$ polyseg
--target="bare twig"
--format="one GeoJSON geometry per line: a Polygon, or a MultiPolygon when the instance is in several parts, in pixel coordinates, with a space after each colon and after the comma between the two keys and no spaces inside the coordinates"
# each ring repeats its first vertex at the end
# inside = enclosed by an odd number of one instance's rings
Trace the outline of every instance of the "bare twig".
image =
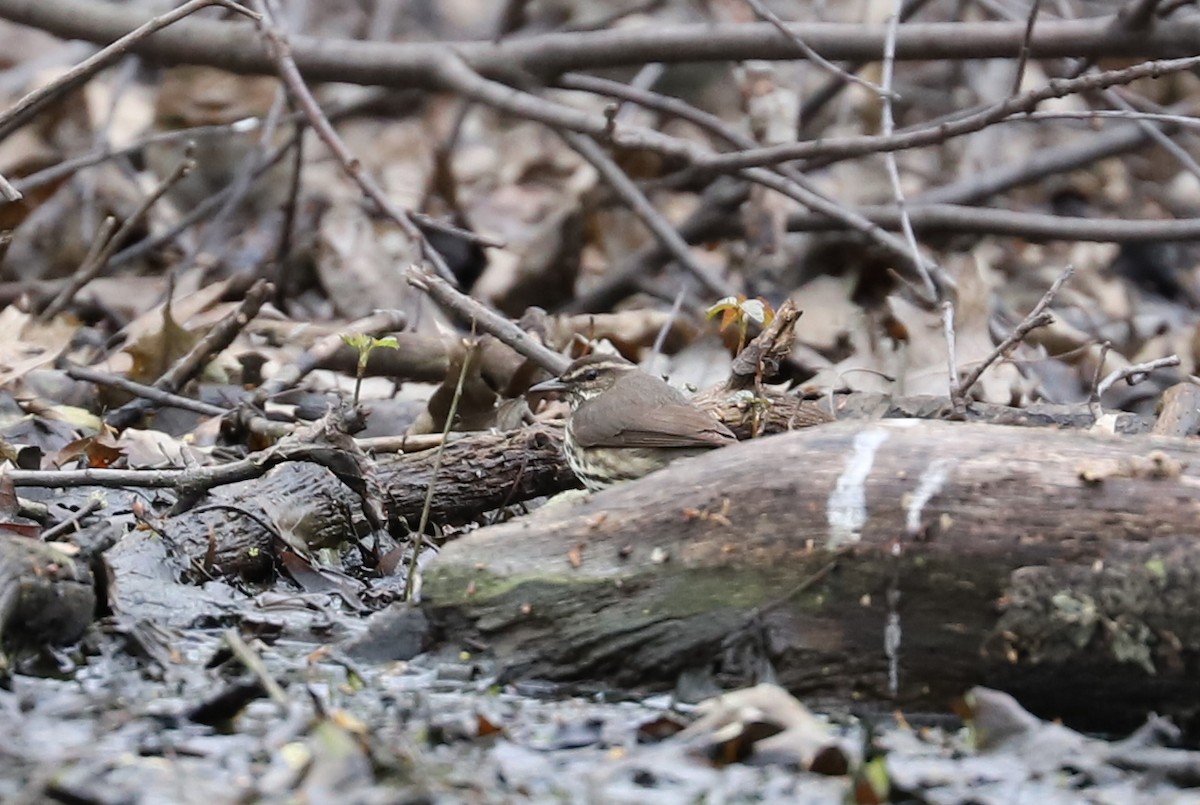
{"type": "Polygon", "coordinates": [[[83,486],[100,486],[108,488],[164,488],[195,493],[219,486],[261,477],[273,467],[286,462],[311,462],[326,466],[333,464],[335,470],[340,471],[345,468],[337,466],[330,445],[306,433],[240,460],[217,466],[161,470],[125,470],[103,469],[65,470],[8,470],[5,474],[17,487],[68,488],[83,486]]]}
{"type": "MultiPolygon", "coordinates": [[[[1157,127],[1142,119],[1133,118],[1146,134],[1169,153],[1187,170],[1200,179],[1200,166],[1191,155],[1157,127]]],[[[1116,19],[1116,24],[1130,31],[1142,30],[1152,22],[1155,10],[1159,0],[1137,0],[1121,10],[1116,19]]],[[[1108,103],[1125,112],[1135,112],[1134,107],[1111,87],[1100,89],[1100,94],[1108,103]]],[[[1092,60],[1084,59],[1071,66],[1068,74],[1078,77],[1086,73],[1092,60]]]]}
{"type": "Polygon", "coordinates": [[[363,451],[376,455],[395,453],[411,453],[420,452],[438,447],[444,444],[455,442],[464,437],[464,433],[451,433],[445,436],[437,433],[430,434],[404,434],[396,436],[367,437],[357,438],[356,442],[363,451]]]}
{"type": "Polygon", "coordinates": [[[418,563],[430,517],[435,483],[444,455],[450,432],[453,426],[457,410],[471,362],[479,354],[479,339],[472,339],[466,346],[455,389],[448,410],[442,433],[442,442],[437,448],[419,520],[418,528],[415,533],[405,585],[405,600],[412,601],[418,572],[418,563]]]}
{"type": "MultiPolygon", "coordinates": [[[[107,142],[88,153],[62,162],[14,181],[14,187],[23,192],[63,179],[85,168],[119,157],[139,153],[149,145],[179,142],[193,139],[197,140],[234,134],[245,134],[260,128],[264,122],[259,118],[249,117],[227,124],[198,126],[175,130],[150,133],[126,145],[114,148],[107,142]]],[[[327,117],[332,120],[341,119],[377,102],[384,90],[364,90],[359,91],[356,97],[345,102],[332,104],[326,112],[327,117]]],[[[290,124],[302,121],[304,115],[294,112],[287,115],[281,122],[290,124]]],[[[260,171],[256,170],[254,175],[258,176],[260,171]]]]}
{"type": "Polygon", "coordinates": [[[1096,397],[1100,398],[1118,381],[1125,380],[1131,385],[1142,382],[1153,370],[1181,365],[1180,358],[1175,354],[1118,369],[1106,376],[1096,387],[1096,397]]]}
{"type": "MultiPolygon", "coordinates": [[[[650,275],[671,256],[657,240],[644,247],[621,264],[611,269],[595,287],[579,295],[563,309],[567,312],[595,312],[611,309],[637,286],[638,280],[650,275]]],[[[736,209],[749,196],[745,184],[729,178],[724,178],[711,184],[700,197],[698,207],[678,227],[679,234],[686,242],[694,244],[720,235],[721,230],[736,218],[736,209]]]]}
{"type": "MultiPolygon", "coordinates": [[[[1139,126],[1131,124],[1100,133],[1081,142],[1076,142],[1034,153],[1026,160],[1013,164],[1006,164],[980,174],[925,191],[913,199],[914,204],[952,203],[957,204],[976,203],[1018,186],[1038,181],[1048,176],[1064,174],[1103,159],[1131,151],[1142,146],[1149,137],[1139,126]]],[[[1169,123],[1162,128],[1168,131],[1174,129],[1169,123]]]]}
{"type": "MultiPolygon", "coordinates": [[[[144,254],[148,253],[173,240],[189,227],[213,214],[223,206],[233,195],[235,189],[231,184],[196,205],[171,226],[159,234],[141,241],[121,250],[110,259],[109,265],[114,268],[129,262],[144,254]]],[[[294,147],[299,139],[301,132],[297,131],[288,141],[273,150],[268,156],[261,160],[252,172],[252,178],[256,178],[267,171],[286,155],[290,148],[294,147]]]]}
{"type": "Polygon", "coordinates": [[[997,360],[1006,355],[1022,341],[1029,332],[1040,327],[1049,325],[1053,321],[1053,317],[1047,309],[1067,281],[1073,276],[1075,269],[1073,265],[1068,265],[1047,290],[1027,316],[1022,321],[1001,343],[960,382],[955,382],[953,396],[965,404],[965,399],[985,371],[997,360]]]}
{"type": "Polygon", "coordinates": [[[90,497],[82,508],[74,512],[68,517],[42,532],[40,536],[41,540],[45,542],[59,541],[63,537],[70,533],[76,533],[82,529],[81,522],[88,517],[105,508],[106,500],[102,497],[90,497]]]}
{"type": "Polygon", "coordinates": [[[662,353],[663,347],[681,312],[684,300],[688,292],[688,284],[686,281],[677,294],[667,317],[660,328],[653,343],[649,360],[650,369],[654,371],[654,363],[662,353]]]}
{"type": "Polygon", "coordinates": [[[744,0],[759,18],[769,22],[784,36],[794,43],[805,59],[816,64],[840,80],[858,85],[879,96],[894,95],[889,89],[875,84],[851,72],[846,71],[824,58],[809,46],[797,32],[789,28],[786,23],[760,0],[744,0]]]}
{"type": "Polygon", "coordinates": [[[1140,78],[1154,77],[1191,70],[1200,65],[1200,55],[1179,59],[1147,62],[1121,69],[1083,75],[1073,79],[1054,79],[1042,87],[1014,96],[953,120],[920,126],[907,131],[876,136],[864,135],[814,140],[760,148],[731,154],[714,155],[695,160],[696,165],[707,170],[727,172],[750,166],[776,164],[790,160],[821,158],[821,165],[848,158],[939,144],[955,137],[975,132],[1011,117],[1035,110],[1040,103],[1054,98],[1131,83],[1140,78]]]}
{"type": "Polygon", "coordinates": [[[460,320],[493,336],[554,375],[561,373],[569,363],[568,359],[533,339],[510,320],[491,310],[476,300],[460,292],[440,278],[414,266],[408,272],[408,282],[427,293],[440,307],[460,320]]]}
{"type": "MultiPolygon", "coordinates": [[[[872,221],[834,201],[818,191],[802,172],[789,165],[776,165],[769,168],[779,176],[772,176],[763,170],[753,169],[739,172],[744,178],[782,193],[810,209],[809,215],[820,220],[837,220],[841,226],[860,233],[904,261],[906,265],[914,258],[923,262],[914,269],[914,275],[932,274],[945,284],[950,284],[936,267],[917,254],[913,255],[904,242],[886,233],[872,221]]],[[[664,112],[677,115],[744,150],[752,150],[757,146],[754,141],[714,116],[696,109],[683,101],[632,88],[610,81],[587,76],[568,76],[562,80],[562,86],[616,96],[664,112]]],[[[635,273],[632,267],[627,271],[617,271],[593,295],[606,294],[618,287],[626,287],[635,273]]],[[[579,303],[584,310],[596,307],[595,302],[579,303]]]]}
{"type": "Polygon", "coordinates": [[[1098,421],[1103,415],[1103,409],[1100,403],[1098,388],[1108,352],[1111,350],[1111,342],[1106,340],[1100,344],[1100,349],[1091,384],[1091,391],[1088,402],[1088,406],[1094,421],[1098,421]]]}
{"type": "Polygon", "coordinates": [[[293,235],[302,187],[302,179],[305,157],[304,140],[302,136],[297,139],[289,174],[289,187],[283,206],[283,219],[280,226],[279,239],[274,253],[273,265],[264,266],[265,278],[272,282],[276,289],[276,306],[282,308],[288,289],[285,263],[292,250],[293,235]]]}
{"type": "Polygon", "coordinates": [[[672,225],[662,217],[633,181],[622,171],[593,139],[571,132],[560,132],[562,136],[569,145],[595,168],[600,175],[631,209],[681,267],[716,297],[732,295],[735,291],[732,285],[694,258],[686,242],[672,225]]]}
{"type": "Polygon", "coordinates": [[[752,139],[717,116],[702,110],[679,98],[650,91],[607,78],[577,73],[570,73],[559,77],[557,85],[565,89],[578,90],[618,98],[648,109],[688,121],[739,148],[752,148],[757,146],[752,139]]]}
{"type": "MultiPolygon", "coordinates": [[[[199,238],[195,239],[182,259],[171,266],[171,274],[176,277],[181,276],[193,266],[201,254],[215,261],[221,260],[230,243],[229,230],[232,218],[248,199],[255,180],[260,174],[255,168],[270,159],[271,144],[275,137],[286,103],[286,95],[281,87],[277,92],[264,119],[257,140],[238,161],[233,180],[225,187],[228,191],[220,207],[213,215],[199,238]]],[[[303,137],[297,137],[296,152],[300,150],[303,137]]],[[[266,179],[266,185],[274,184],[278,179],[266,179]]]]}
{"type": "MultiPolygon", "coordinates": [[[[375,180],[366,171],[334,128],[311,93],[292,57],[289,42],[281,30],[275,25],[270,0],[253,0],[263,17],[259,27],[266,39],[280,75],[293,99],[307,118],[309,125],[337,158],[344,171],[383,212],[392,219],[419,249],[422,255],[445,280],[456,284],[456,278],[440,254],[434,249],[415,222],[411,214],[390,200],[375,180]]],[[[447,231],[457,234],[462,230],[447,225],[447,231]]]]}
{"type": "MultiPolygon", "coordinates": [[[[907,211],[896,158],[894,152],[886,152],[884,158],[896,205],[900,215],[901,230],[910,253],[912,264],[921,280],[929,301],[947,301],[944,284],[935,284],[932,271],[921,254],[907,211]]],[[[881,96],[883,136],[887,137],[894,133],[894,121],[891,88],[895,62],[895,45],[900,23],[900,10],[901,0],[893,0],[893,12],[888,22],[883,61],[882,76],[883,87],[889,91],[881,96]]]]}
{"type": "MultiPolygon", "coordinates": [[[[1166,240],[1200,240],[1200,219],[1130,219],[1073,217],[953,204],[924,204],[911,202],[908,208],[909,220],[917,234],[946,234],[1005,235],[1036,241],[1147,242],[1166,240]]],[[[800,212],[788,216],[787,227],[793,231],[823,231],[844,229],[845,225],[819,214],[800,212]]],[[[877,226],[896,230],[900,225],[900,213],[895,207],[857,207],[854,211],[877,226]]],[[[710,232],[711,237],[730,236],[737,230],[731,229],[710,232]]]]}
{"type": "Polygon", "coordinates": [[[959,392],[959,384],[957,362],[956,331],[954,325],[955,309],[953,304],[949,299],[945,299],[939,304],[947,354],[948,387],[953,413],[960,419],[965,416],[965,401],[959,392]]]}
{"type": "MultiPolygon", "coordinates": [[[[838,78],[832,78],[823,86],[802,99],[800,129],[802,133],[811,122],[815,120],[820,110],[833,100],[849,85],[838,78]]],[[[931,0],[905,0],[900,16],[900,22],[905,22],[921,10],[931,0]]],[[[875,60],[856,60],[845,65],[842,69],[849,73],[856,73],[868,64],[875,60]]]]}
{"type": "Polygon", "coordinates": [[[168,175],[146,197],[114,233],[104,239],[102,247],[94,253],[90,253],[66,285],[41,314],[39,318],[44,321],[51,319],[65,308],[82,288],[102,272],[118,248],[142,221],[153,205],[179,181],[188,175],[196,166],[189,146],[183,157],[168,175]]]}
{"type": "Polygon", "coordinates": [[[1118,109],[1129,114],[1130,118],[1153,140],[1173,157],[1181,166],[1195,177],[1200,178],[1200,164],[1183,148],[1158,127],[1149,121],[1136,116],[1134,106],[1113,89],[1106,89],[1100,93],[1103,98],[1118,109]]]}
{"type": "Polygon", "coordinates": [[[150,400],[160,406],[177,408],[194,412],[206,416],[223,416],[231,411],[229,409],[196,400],[139,383],[120,376],[83,367],[71,367],[66,370],[67,377],[119,389],[138,397],[150,400]]]}
{"type": "Polygon", "coordinates": [[[1030,42],[1041,6],[1042,0],[1032,0],[1026,23],[1026,31],[1020,50],[1011,92],[1012,97],[1018,95],[1022,84],[1030,52],[1030,42]]]}
{"type": "Polygon", "coordinates": [[[34,115],[48,103],[80,86],[101,70],[113,64],[157,32],[172,25],[206,7],[217,5],[253,18],[257,15],[231,0],[191,0],[178,8],[142,23],[50,83],[28,94],[0,116],[0,140],[4,139],[16,129],[28,122],[34,115]]]}
{"type": "Polygon", "coordinates": [[[1167,123],[1184,129],[1200,129],[1200,119],[1182,114],[1175,114],[1163,112],[1138,111],[1132,108],[1117,110],[1088,109],[1080,110],[1039,111],[1030,113],[1006,122],[1034,122],[1050,120],[1092,120],[1113,119],[1125,121],[1133,121],[1140,120],[1157,123],[1167,123]]]}
{"type": "MultiPolygon", "coordinates": [[[[273,291],[272,285],[260,279],[248,291],[237,309],[220,321],[179,360],[153,384],[154,388],[175,393],[200,372],[211,358],[225,349],[257,313],[273,291]]],[[[105,420],[106,424],[119,430],[129,426],[145,413],[155,407],[155,402],[140,397],[110,413],[105,420]]]]}

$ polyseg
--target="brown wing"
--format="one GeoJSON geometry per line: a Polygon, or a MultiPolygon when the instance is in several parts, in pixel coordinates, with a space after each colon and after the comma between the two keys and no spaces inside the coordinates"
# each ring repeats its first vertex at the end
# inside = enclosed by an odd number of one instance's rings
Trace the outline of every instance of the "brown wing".
{"type": "Polygon", "coordinates": [[[716,417],[692,405],[680,390],[659,380],[631,372],[617,382],[609,392],[582,403],[571,417],[571,435],[583,447],[718,447],[738,440],[716,417]],[[631,398],[637,401],[635,408],[626,403],[631,398]],[[629,388],[630,384],[636,385],[636,392],[629,388]]]}
{"type": "Polygon", "coordinates": [[[658,407],[652,414],[644,411],[639,418],[638,427],[626,428],[614,433],[603,446],[654,447],[718,447],[737,442],[736,437],[720,422],[706,412],[691,406],[658,407]]]}
{"type": "Polygon", "coordinates": [[[635,410],[619,410],[616,401],[624,395],[604,394],[583,403],[572,417],[572,436],[582,447],[718,447],[735,442],[736,438],[718,419],[687,402],[687,398],[666,383],[642,387],[637,398],[640,404],[635,410]]]}

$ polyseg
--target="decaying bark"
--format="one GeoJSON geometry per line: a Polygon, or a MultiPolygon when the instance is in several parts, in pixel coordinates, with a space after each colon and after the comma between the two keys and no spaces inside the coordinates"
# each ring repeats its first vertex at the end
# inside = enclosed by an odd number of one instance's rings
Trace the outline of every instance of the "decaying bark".
{"type": "MultiPolygon", "coordinates": [[[[290,546],[305,551],[339,544],[371,532],[361,498],[326,468],[312,463],[288,462],[274,468],[261,478],[213,489],[194,507],[154,525],[155,529],[129,534],[106,557],[119,568],[142,552],[147,541],[166,540],[193,581],[225,576],[257,580],[269,578],[276,566],[279,546],[290,546]]],[[[413,528],[418,523],[429,484],[434,484],[430,518],[437,524],[461,524],[502,506],[552,494],[578,485],[561,454],[561,427],[540,425],[508,433],[481,433],[447,445],[435,476],[436,449],[380,462],[368,485],[395,516],[406,518],[413,528]]]]}
{"type": "Polygon", "coordinates": [[[898,420],[830,425],[732,446],[574,504],[552,505],[507,524],[485,528],[447,545],[425,576],[426,612],[448,639],[488,645],[517,676],[600,679],[623,685],[670,683],[683,671],[706,668],[733,681],[747,681],[749,660],[770,660],[783,684],[804,695],[883,699],[941,708],[969,686],[981,683],[1008,689],[1042,712],[1113,728],[1141,720],[1150,709],[1192,717],[1200,655],[1200,443],[1179,439],[1116,436],[975,424],[898,420]]]}
{"type": "Polygon", "coordinates": [[[87,565],[53,545],[22,537],[0,536],[0,645],[7,649],[43,645],[66,645],[78,640],[92,621],[96,611],[96,595],[91,571],[87,565]]]}

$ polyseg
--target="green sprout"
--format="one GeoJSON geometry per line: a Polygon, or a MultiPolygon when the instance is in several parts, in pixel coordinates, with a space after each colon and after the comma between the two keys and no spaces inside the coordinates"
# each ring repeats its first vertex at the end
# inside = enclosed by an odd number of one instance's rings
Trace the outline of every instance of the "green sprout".
{"type": "Polygon", "coordinates": [[[398,349],[399,345],[398,340],[393,336],[378,338],[361,333],[359,334],[344,334],[340,336],[344,343],[358,351],[358,357],[356,375],[356,381],[353,396],[353,405],[358,406],[361,387],[370,353],[375,349],[380,347],[398,349]]]}

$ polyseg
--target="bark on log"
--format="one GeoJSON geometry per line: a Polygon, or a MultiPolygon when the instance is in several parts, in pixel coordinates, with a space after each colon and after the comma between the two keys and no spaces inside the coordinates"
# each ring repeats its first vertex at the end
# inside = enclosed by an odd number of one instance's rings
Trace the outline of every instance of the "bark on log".
{"type": "MultiPolygon", "coordinates": [[[[136,567],[147,541],[167,540],[178,566],[196,583],[212,577],[238,577],[256,581],[270,577],[276,568],[280,541],[309,549],[337,544],[369,533],[360,498],[327,469],[312,463],[294,462],[279,465],[259,479],[214,488],[197,506],[167,520],[154,531],[131,532],[105,556],[118,575],[136,567]]],[[[540,425],[509,433],[483,434],[448,444],[435,476],[436,449],[380,462],[375,480],[395,515],[405,517],[413,528],[417,525],[429,484],[433,483],[432,521],[441,524],[461,524],[499,507],[578,486],[561,454],[561,427],[540,425]]]]}
{"type": "Polygon", "coordinates": [[[746,682],[746,658],[772,662],[781,682],[798,694],[944,708],[953,696],[978,683],[1009,690],[1038,712],[1109,729],[1135,725],[1152,709],[1189,720],[1196,716],[1200,642],[1200,442],[1145,436],[1128,437],[975,424],[894,420],[869,423],[840,423],[731,446],[573,505],[551,505],[517,521],[485,528],[447,545],[425,574],[426,613],[450,641],[489,645],[514,676],[603,680],[624,686],[672,682],[682,672],[704,667],[731,681],[746,682]]]}
{"type": "Polygon", "coordinates": [[[0,644],[9,649],[48,645],[66,645],[78,640],[92,621],[96,610],[96,597],[91,570],[85,562],[79,561],[53,545],[22,537],[0,536],[0,644]]]}

